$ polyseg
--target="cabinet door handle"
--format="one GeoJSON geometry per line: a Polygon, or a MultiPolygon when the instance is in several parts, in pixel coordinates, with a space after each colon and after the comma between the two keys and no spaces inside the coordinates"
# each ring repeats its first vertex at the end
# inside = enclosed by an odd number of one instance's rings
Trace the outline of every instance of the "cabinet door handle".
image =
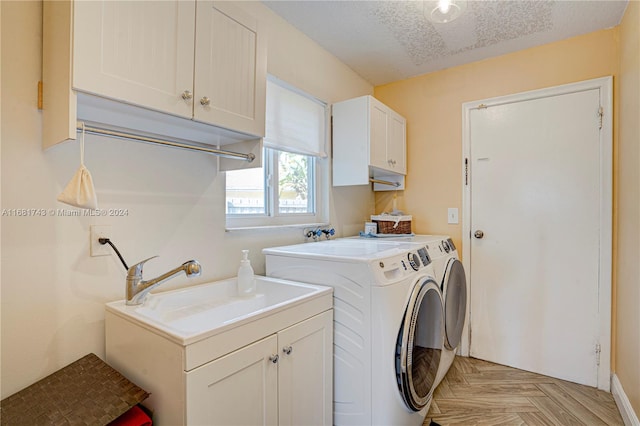
{"type": "Polygon", "coordinates": [[[286,346],[288,347],[283,347],[282,351],[287,355],[290,355],[292,352],[292,348],[293,350],[292,346],[286,346]]]}
{"type": "Polygon", "coordinates": [[[191,91],[187,90],[185,90],[182,94],[181,96],[183,100],[187,101],[192,99],[193,98],[193,94],[191,91]]]}
{"type": "Polygon", "coordinates": [[[201,105],[206,106],[210,105],[210,98],[209,98],[205,96],[200,99],[200,101],[201,105]]]}
{"type": "Polygon", "coordinates": [[[279,359],[279,355],[277,354],[275,354],[271,356],[270,355],[269,359],[272,363],[276,364],[277,363],[279,359]]]}

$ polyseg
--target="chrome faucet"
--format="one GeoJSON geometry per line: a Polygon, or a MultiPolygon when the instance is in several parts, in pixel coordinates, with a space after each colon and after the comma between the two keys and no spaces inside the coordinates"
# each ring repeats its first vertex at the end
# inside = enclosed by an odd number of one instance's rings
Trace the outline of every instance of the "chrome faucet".
{"type": "Polygon", "coordinates": [[[190,260],[184,263],[180,266],[168,272],[148,281],[143,281],[143,265],[148,261],[159,256],[153,256],[134,265],[128,269],[126,281],[126,305],[141,305],[149,291],[183,271],[188,277],[200,275],[202,269],[200,263],[195,260],[190,260]]]}

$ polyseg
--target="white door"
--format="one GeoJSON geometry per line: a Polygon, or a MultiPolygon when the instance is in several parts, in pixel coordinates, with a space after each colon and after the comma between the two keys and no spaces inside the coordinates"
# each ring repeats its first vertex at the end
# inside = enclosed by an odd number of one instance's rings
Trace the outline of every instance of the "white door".
{"type": "Polygon", "coordinates": [[[197,5],[195,68],[194,119],[246,133],[264,137],[266,88],[266,41],[264,32],[261,28],[259,21],[231,3],[222,1],[198,0],[197,5]]]}
{"type": "Polygon", "coordinates": [[[332,311],[328,311],[286,329],[278,333],[278,344],[280,351],[280,359],[278,368],[279,394],[279,425],[283,426],[310,425],[323,425],[328,426],[332,424],[333,402],[333,318],[332,311]]]}
{"type": "MultiPolygon", "coordinates": [[[[274,425],[278,423],[278,364],[271,361],[277,353],[277,337],[273,335],[195,369],[186,374],[187,411],[186,425],[225,425],[274,425]]],[[[181,391],[176,388],[176,396],[181,391]]]]}
{"type": "Polygon", "coordinates": [[[75,89],[131,103],[160,111],[191,118],[192,114],[192,102],[187,96],[193,89],[194,46],[195,28],[195,1],[172,0],[166,1],[74,1],[74,56],[73,85],[75,89]]]}
{"type": "Polygon", "coordinates": [[[469,110],[470,180],[470,213],[469,234],[471,356],[587,385],[605,387],[609,385],[598,381],[599,350],[603,346],[608,349],[608,341],[602,342],[603,330],[609,323],[606,312],[599,313],[602,307],[600,298],[608,299],[606,254],[610,248],[610,202],[606,195],[611,167],[606,165],[607,145],[602,146],[600,106],[606,103],[598,87],[583,90],[504,102],[469,110]]]}

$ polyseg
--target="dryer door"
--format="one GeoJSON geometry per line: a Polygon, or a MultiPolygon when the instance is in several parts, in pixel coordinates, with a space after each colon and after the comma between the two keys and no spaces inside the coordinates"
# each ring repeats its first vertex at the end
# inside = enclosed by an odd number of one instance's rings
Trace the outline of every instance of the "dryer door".
{"type": "Polygon", "coordinates": [[[453,258],[448,261],[443,280],[443,293],[445,308],[445,347],[450,350],[455,350],[461,341],[466,314],[467,298],[467,288],[465,272],[462,263],[457,259],[453,258]]]}
{"type": "Polygon", "coordinates": [[[429,402],[436,384],[436,376],[439,367],[444,338],[443,309],[442,299],[439,287],[433,279],[429,278],[421,281],[416,284],[411,294],[404,318],[398,336],[396,348],[396,373],[399,389],[406,404],[412,411],[419,411],[426,406],[429,402]]]}

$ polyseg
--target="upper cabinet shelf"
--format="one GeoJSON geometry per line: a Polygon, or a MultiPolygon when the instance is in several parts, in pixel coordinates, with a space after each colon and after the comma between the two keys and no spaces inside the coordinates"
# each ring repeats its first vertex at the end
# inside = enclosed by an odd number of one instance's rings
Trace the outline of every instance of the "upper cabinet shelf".
{"type": "Polygon", "coordinates": [[[178,0],[170,1],[66,1],[44,2],[44,49],[43,64],[44,120],[43,143],[45,148],[75,137],[77,120],[138,134],[147,134],[211,145],[235,145],[242,151],[260,155],[261,139],[264,135],[266,79],[266,39],[260,22],[238,7],[226,2],[178,0]]]}
{"type": "Polygon", "coordinates": [[[387,190],[404,189],[404,177],[406,173],[406,120],[381,102],[371,96],[364,96],[333,104],[333,186],[340,186],[369,184],[371,178],[378,182],[384,181],[398,185],[374,184],[374,190],[387,190]]]}

